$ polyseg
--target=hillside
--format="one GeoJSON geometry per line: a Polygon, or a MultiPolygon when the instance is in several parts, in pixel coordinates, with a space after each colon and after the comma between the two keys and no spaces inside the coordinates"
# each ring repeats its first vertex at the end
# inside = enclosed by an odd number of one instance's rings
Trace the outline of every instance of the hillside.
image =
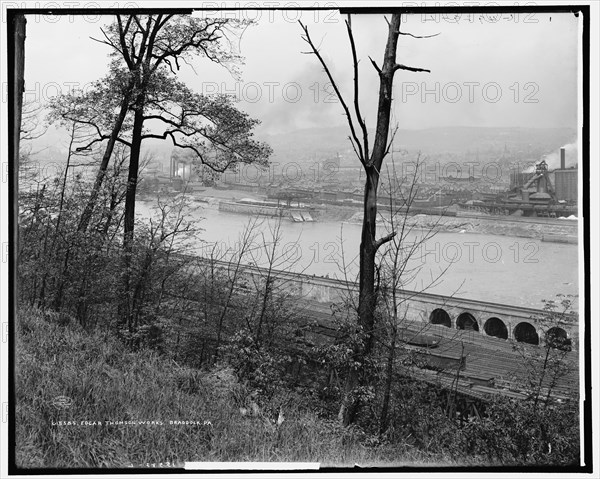
{"type": "MultiPolygon", "coordinates": [[[[571,128],[486,128],[457,126],[416,130],[398,130],[394,144],[394,150],[406,150],[431,155],[449,155],[470,156],[479,155],[496,158],[503,154],[518,159],[536,159],[546,154],[554,152],[564,145],[576,141],[576,131],[571,128]]],[[[337,152],[348,161],[354,161],[352,148],[348,139],[348,130],[344,127],[324,128],[297,130],[284,134],[271,135],[267,134],[257,135],[257,139],[264,141],[270,144],[274,151],[272,161],[281,163],[313,161],[335,156],[337,152]]],[[[50,128],[42,137],[30,143],[33,151],[40,151],[35,160],[40,161],[48,160],[58,161],[66,155],[67,136],[63,132],[50,128]]],[[[142,148],[164,162],[168,159],[173,148],[170,141],[146,140],[142,148]]]]}
{"type": "MultiPolygon", "coordinates": [[[[576,132],[573,128],[497,128],[463,127],[462,126],[414,130],[397,130],[393,150],[405,149],[413,152],[420,151],[425,154],[492,154],[501,155],[504,151],[511,156],[535,158],[553,151],[575,140],[576,132]]],[[[294,161],[331,156],[338,152],[344,156],[351,157],[353,153],[348,137],[348,129],[344,127],[297,130],[291,133],[275,135],[263,135],[262,139],[268,142],[274,148],[274,156],[280,161],[294,161]]]]}
{"type": "Polygon", "coordinates": [[[397,446],[388,444],[377,447],[365,447],[368,437],[358,429],[341,427],[334,419],[324,419],[309,407],[309,401],[290,390],[262,402],[226,367],[217,367],[207,371],[199,371],[148,350],[133,352],[114,339],[100,332],[88,333],[65,316],[34,309],[24,309],[18,313],[16,339],[16,463],[21,468],[60,467],[182,468],[185,461],[312,462],[338,466],[399,464],[408,462],[457,464],[445,454],[431,455],[409,445],[397,446]],[[283,410],[284,420],[277,426],[278,410],[283,410]]]}
{"type": "MultiPolygon", "coordinates": [[[[428,432],[413,428],[414,439],[409,441],[399,429],[403,441],[392,440],[394,427],[386,439],[356,427],[344,428],[315,403],[315,398],[305,391],[285,388],[267,398],[238,379],[231,368],[221,364],[208,370],[200,370],[179,364],[171,358],[147,349],[132,351],[105,331],[86,332],[67,315],[24,307],[18,313],[16,321],[15,391],[16,413],[16,463],[19,468],[78,467],[182,468],[185,461],[236,462],[319,462],[324,466],[351,467],[355,464],[378,467],[407,465],[434,466],[481,465],[536,462],[569,463],[577,456],[577,448],[564,438],[577,436],[577,425],[569,415],[552,416],[554,407],[535,414],[535,421],[549,421],[557,426],[548,435],[553,454],[519,457],[521,449],[509,450],[509,445],[524,438],[501,422],[486,418],[471,424],[470,434],[465,436],[450,423],[439,408],[419,412],[434,432],[430,438],[428,432]],[[456,455],[469,441],[470,435],[477,446],[467,455],[456,455]],[[560,443],[555,442],[560,431],[560,443]]],[[[431,396],[431,392],[413,384],[407,399],[412,408],[431,396]]],[[[526,405],[522,408],[515,403],[506,403],[512,412],[530,417],[532,412],[526,405]]],[[[535,439],[536,427],[526,433],[535,439]]]]}

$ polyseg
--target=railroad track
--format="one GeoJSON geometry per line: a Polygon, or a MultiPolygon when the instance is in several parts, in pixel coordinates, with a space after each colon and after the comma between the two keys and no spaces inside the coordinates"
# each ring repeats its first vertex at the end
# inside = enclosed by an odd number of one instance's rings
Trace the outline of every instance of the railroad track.
{"type": "MultiPolygon", "coordinates": [[[[466,357],[465,367],[460,372],[462,378],[461,388],[470,393],[482,395],[490,393],[521,397],[521,392],[510,390],[516,383],[512,379],[522,372],[522,359],[517,352],[513,350],[513,342],[487,336],[479,332],[453,329],[440,325],[433,325],[427,322],[411,321],[400,325],[400,340],[405,343],[419,334],[425,334],[440,339],[436,349],[422,348],[422,356],[430,355],[439,365],[444,363],[444,357],[448,358],[449,367],[440,367],[437,380],[444,381],[456,371],[457,357],[466,357]],[[497,380],[499,387],[494,385],[497,380]]],[[[322,344],[340,337],[339,329],[333,317],[332,304],[299,297],[296,302],[300,314],[305,317],[305,321],[314,323],[309,329],[309,342],[322,344]]],[[[310,283],[328,285],[341,289],[353,289],[355,285],[341,280],[318,277],[282,271],[272,271],[271,274],[284,281],[292,281],[296,279],[310,283]]],[[[567,360],[575,372],[572,377],[563,377],[557,386],[558,397],[561,391],[577,390],[579,385],[577,353],[572,352],[567,355],[567,360]]],[[[497,308],[511,309],[527,312],[530,316],[542,314],[543,310],[506,305],[500,303],[468,300],[470,303],[485,306],[491,311],[497,308]]],[[[427,293],[418,293],[407,291],[401,291],[402,296],[435,299],[438,304],[444,304],[449,297],[427,293]]],[[[184,261],[202,262],[208,261],[196,256],[186,255],[176,255],[184,261]]],[[[263,269],[255,266],[242,265],[241,268],[251,273],[264,273],[263,269]]],[[[537,346],[519,343],[520,347],[531,352],[540,351],[537,346]]],[[[231,264],[215,260],[216,267],[227,268],[231,264]]]]}
{"type": "MultiPolygon", "coordinates": [[[[445,326],[415,321],[403,323],[398,331],[402,349],[414,352],[424,366],[419,367],[417,377],[427,382],[437,384],[447,388],[451,386],[456,387],[457,368],[462,364],[458,377],[458,390],[463,394],[480,399],[492,394],[505,396],[517,399],[527,398],[526,384],[527,380],[523,357],[511,341],[485,336],[478,332],[452,329],[445,326]],[[415,337],[426,336],[437,340],[437,347],[423,347],[415,346],[415,337]]],[[[304,301],[303,310],[317,324],[311,328],[312,335],[322,336],[318,343],[333,341],[339,337],[336,324],[332,317],[332,311],[328,304],[304,301]]],[[[578,359],[577,352],[568,352],[564,360],[566,366],[572,368],[572,374],[561,377],[553,387],[552,398],[557,399],[569,399],[579,387],[578,359]]],[[[541,351],[540,347],[519,342],[518,346],[527,356],[541,351]]],[[[546,378],[541,389],[547,388],[550,378],[546,378]]]]}

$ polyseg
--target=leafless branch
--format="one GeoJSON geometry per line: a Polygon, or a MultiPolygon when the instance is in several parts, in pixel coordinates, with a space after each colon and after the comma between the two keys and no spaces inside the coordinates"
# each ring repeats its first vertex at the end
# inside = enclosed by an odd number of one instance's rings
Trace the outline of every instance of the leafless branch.
{"type": "Polygon", "coordinates": [[[428,69],[424,69],[416,67],[412,67],[401,64],[395,64],[393,68],[394,71],[401,69],[401,70],[405,70],[415,72],[432,72],[428,69]]]}
{"type": "Polygon", "coordinates": [[[397,233],[396,232],[392,232],[387,235],[381,238],[375,242],[375,249],[377,250],[384,244],[390,241],[395,237],[397,233]]]}
{"type": "Polygon", "coordinates": [[[348,15],[348,19],[346,22],[348,36],[350,41],[353,60],[354,84],[354,104],[357,120],[363,133],[364,151],[364,156],[367,161],[369,157],[368,138],[367,128],[360,111],[359,98],[359,86],[358,79],[359,75],[357,54],[350,21],[350,15],[348,15]]]}
{"type": "Polygon", "coordinates": [[[375,61],[369,56],[369,58],[372,64],[378,73],[379,74],[383,73],[382,72],[381,68],[377,65],[375,61]]]}
{"type": "Polygon", "coordinates": [[[387,156],[393,143],[394,139],[399,128],[400,127],[396,124],[392,133],[391,138],[385,151],[384,156],[387,156]]]}
{"type": "MultiPolygon", "coordinates": [[[[77,152],[82,152],[90,150],[91,147],[95,144],[99,142],[101,142],[105,140],[110,139],[110,135],[103,135],[100,137],[96,138],[84,146],[78,147],[74,150],[77,152]]],[[[131,147],[131,143],[117,136],[116,141],[125,145],[129,147],[131,147]]]]}
{"type": "Polygon", "coordinates": [[[122,54],[122,53],[121,49],[116,46],[110,39],[106,33],[101,27],[100,29],[106,40],[102,40],[89,36],[90,39],[99,43],[105,44],[110,46],[120,53],[122,54]]]}
{"type": "Polygon", "coordinates": [[[399,31],[398,33],[401,35],[409,36],[418,39],[423,39],[435,37],[439,35],[441,34],[439,33],[438,33],[431,35],[426,35],[422,36],[416,35],[410,33],[404,32],[399,31]]]}
{"type": "Polygon", "coordinates": [[[125,60],[128,67],[131,71],[133,68],[133,62],[127,50],[127,46],[125,42],[126,34],[128,30],[132,20],[132,16],[129,16],[125,27],[123,26],[120,15],[117,15],[117,21],[119,29],[119,37],[121,49],[120,51],[122,55],[125,60]]]}
{"type": "Polygon", "coordinates": [[[358,139],[349,109],[326,63],[316,47],[315,46],[309,34],[308,29],[301,21],[298,21],[306,35],[301,38],[308,43],[317,57],[324,69],[345,112],[352,135],[352,137],[356,145],[359,152],[359,159],[365,169],[368,158],[364,154],[360,141],[358,139]]]}
{"type": "Polygon", "coordinates": [[[207,161],[203,154],[196,147],[192,145],[181,144],[177,142],[175,135],[175,131],[165,131],[162,135],[154,134],[150,134],[144,135],[144,138],[166,139],[169,135],[173,142],[174,146],[184,149],[188,149],[193,151],[197,156],[201,163],[207,166],[214,171],[220,173],[224,173],[234,162],[235,164],[235,159],[232,159],[226,162],[224,166],[219,167],[209,161],[207,161]]]}
{"type": "Polygon", "coordinates": [[[350,136],[348,136],[348,140],[349,139],[351,144],[354,151],[358,158],[359,157],[360,157],[355,145],[355,144],[350,136]]]}

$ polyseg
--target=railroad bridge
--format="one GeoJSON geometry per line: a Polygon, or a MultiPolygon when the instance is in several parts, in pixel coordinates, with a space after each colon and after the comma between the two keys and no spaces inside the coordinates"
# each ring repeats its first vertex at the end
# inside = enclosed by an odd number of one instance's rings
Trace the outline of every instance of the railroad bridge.
{"type": "MultiPolygon", "coordinates": [[[[544,310],[448,296],[403,290],[397,293],[400,309],[407,320],[426,322],[435,325],[445,326],[451,329],[468,330],[487,336],[518,341],[537,345],[547,331],[548,326],[539,320],[544,316],[544,310]]],[[[299,296],[319,302],[330,303],[339,302],[345,292],[352,290],[354,286],[342,281],[332,279],[302,275],[296,275],[296,292],[299,296]]],[[[577,317],[573,315],[565,315],[565,321],[552,325],[553,333],[562,338],[568,339],[575,348],[578,343],[578,324],[577,317]]]]}
{"type": "MultiPolygon", "coordinates": [[[[578,349],[579,337],[578,319],[576,315],[565,315],[562,322],[549,326],[538,320],[544,316],[544,310],[428,293],[403,290],[397,293],[399,308],[406,320],[438,325],[435,329],[443,334],[446,327],[450,335],[452,330],[470,331],[475,339],[477,334],[484,336],[538,345],[548,331],[552,331],[556,337],[567,340],[574,349],[578,349]]],[[[346,281],[313,275],[271,270],[270,276],[290,293],[303,300],[328,305],[339,304],[348,293],[357,291],[357,285],[346,281]]],[[[256,283],[265,278],[268,272],[265,268],[241,264],[241,274],[256,283]]],[[[232,265],[226,262],[217,261],[217,267],[229,269],[232,265]]]]}

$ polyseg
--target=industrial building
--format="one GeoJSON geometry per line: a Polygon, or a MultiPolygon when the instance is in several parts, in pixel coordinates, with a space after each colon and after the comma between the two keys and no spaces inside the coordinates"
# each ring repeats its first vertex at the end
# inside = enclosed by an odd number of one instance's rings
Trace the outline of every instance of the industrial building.
{"type": "Polygon", "coordinates": [[[578,171],[577,167],[567,168],[565,166],[565,153],[564,149],[561,149],[561,168],[554,171],[555,179],[554,179],[556,199],[559,201],[566,201],[570,203],[576,203],[578,198],[578,171]]]}

